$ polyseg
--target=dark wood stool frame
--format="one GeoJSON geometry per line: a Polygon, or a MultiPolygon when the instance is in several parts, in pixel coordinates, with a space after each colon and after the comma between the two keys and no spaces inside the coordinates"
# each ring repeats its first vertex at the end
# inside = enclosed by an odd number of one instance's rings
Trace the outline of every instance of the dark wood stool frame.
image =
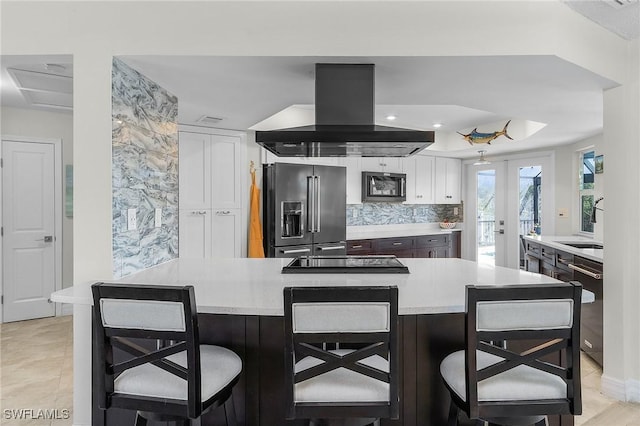
{"type": "Polygon", "coordinates": [[[578,415],[582,413],[580,370],[580,321],[582,285],[577,282],[547,284],[500,286],[466,286],[466,299],[465,331],[466,337],[465,360],[466,401],[462,400],[445,381],[445,385],[451,396],[451,405],[448,426],[456,426],[459,408],[465,411],[470,419],[483,419],[492,424],[499,424],[494,419],[505,419],[521,417],[535,418],[541,416],[542,420],[536,419],[537,424],[545,425],[544,416],[558,414],[578,415]],[[566,299],[573,300],[572,328],[534,330],[477,331],[476,323],[477,303],[485,301],[545,300],[566,299]],[[525,365],[560,377],[567,384],[567,397],[560,399],[538,400],[495,401],[486,402],[478,401],[478,382],[513,368],[519,365],[525,365]],[[476,350],[502,357],[506,360],[480,370],[469,367],[476,365],[476,350]],[[519,340],[543,340],[546,342],[518,354],[505,348],[508,342],[519,340]],[[557,364],[539,358],[559,352],[564,356],[558,356],[562,361],[557,364]]]}
{"type": "Polygon", "coordinates": [[[356,418],[383,418],[398,419],[399,413],[398,303],[398,289],[392,286],[383,287],[288,287],[284,289],[285,327],[285,385],[286,415],[287,419],[333,419],[356,418]],[[294,303],[313,303],[315,302],[388,302],[390,309],[390,330],[385,332],[293,333],[292,308],[294,303]],[[295,402],[294,397],[294,385],[302,381],[341,367],[345,368],[390,384],[389,402],[349,402],[343,403],[321,402],[295,402]],[[357,362],[372,355],[379,355],[389,361],[389,372],[382,371],[357,362]],[[323,360],[323,364],[295,373],[295,361],[306,356],[311,356],[323,360]],[[335,344],[359,348],[342,357],[322,348],[323,343],[335,344]]]}
{"type": "Polygon", "coordinates": [[[206,401],[201,401],[201,378],[200,347],[198,329],[198,320],[193,286],[166,286],[100,283],[92,285],[94,317],[94,358],[93,387],[99,408],[106,409],[113,407],[138,411],[135,425],[145,425],[147,420],[162,421],[175,421],[187,424],[194,418],[198,424],[199,416],[206,411],[224,404],[228,426],[236,425],[235,409],[233,405],[232,390],[239,379],[240,374],[221,390],[206,401]],[[185,331],[158,331],[142,329],[105,327],[102,322],[100,299],[116,299],[181,302],[184,310],[185,331]],[[188,398],[184,400],[122,394],[114,392],[114,379],[125,370],[147,363],[150,363],[187,381],[188,398]],[[167,345],[152,351],[129,339],[142,339],[162,341],[167,345]],[[187,368],[163,358],[186,350],[187,368]],[[122,362],[114,362],[114,349],[122,350],[132,357],[122,362]]]}

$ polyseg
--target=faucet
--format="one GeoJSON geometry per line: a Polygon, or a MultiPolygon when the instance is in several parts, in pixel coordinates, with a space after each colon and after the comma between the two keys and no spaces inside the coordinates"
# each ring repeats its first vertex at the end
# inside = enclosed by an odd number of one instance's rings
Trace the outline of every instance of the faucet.
{"type": "Polygon", "coordinates": [[[591,219],[591,223],[596,223],[596,212],[597,210],[604,211],[602,208],[598,208],[597,205],[598,203],[604,199],[604,197],[600,197],[595,201],[593,206],[592,209],[591,219]]]}

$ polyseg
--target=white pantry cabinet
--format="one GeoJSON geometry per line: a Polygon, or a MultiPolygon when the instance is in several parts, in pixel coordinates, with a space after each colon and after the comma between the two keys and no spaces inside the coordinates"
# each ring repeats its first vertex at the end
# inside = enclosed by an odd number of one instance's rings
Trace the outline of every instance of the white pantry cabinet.
{"type": "Polygon", "coordinates": [[[460,159],[441,157],[435,157],[435,176],[434,180],[435,188],[435,204],[459,204],[461,201],[461,176],[462,168],[460,159]]]}
{"type": "Polygon", "coordinates": [[[179,209],[179,256],[185,258],[207,258],[211,257],[212,247],[212,210],[208,209],[198,210],[179,209]]]}
{"type": "Polygon", "coordinates": [[[403,159],[403,171],[407,176],[407,183],[406,204],[433,204],[435,196],[434,189],[434,157],[419,155],[403,159]]]}
{"type": "Polygon", "coordinates": [[[199,258],[218,257],[242,257],[245,250],[246,216],[243,199],[248,193],[244,188],[241,172],[245,164],[246,148],[244,134],[214,129],[203,129],[199,131],[179,131],[179,257],[195,257],[199,258]]]}

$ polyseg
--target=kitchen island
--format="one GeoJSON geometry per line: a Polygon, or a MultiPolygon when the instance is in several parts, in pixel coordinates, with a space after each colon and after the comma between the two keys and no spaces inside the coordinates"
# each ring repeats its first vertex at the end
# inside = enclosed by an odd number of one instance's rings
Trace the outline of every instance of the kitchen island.
{"type": "MultiPolygon", "coordinates": [[[[399,290],[399,307],[401,334],[401,420],[382,422],[388,425],[445,425],[448,408],[448,395],[439,376],[439,363],[449,353],[463,348],[464,332],[465,288],[466,284],[498,285],[558,282],[550,277],[518,270],[484,265],[460,259],[401,259],[409,269],[410,274],[281,274],[281,269],[292,259],[194,259],[180,258],[123,278],[117,282],[144,284],[194,285],[200,320],[201,342],[229,346],[242,357],[244,364],[242,379],[233,391],[240,424],[265,426],[291,424],[284,421],[284,377],[283,288],[287,286],[329,286],[396,285],[399,290]]],[[[53,302],[74,303],[74,424],[122,424],[132,418],[132,413],[109,410],[106,416],[98,409],[91,410],[91,283],[85,283],[54,293],[53,302]],[[84,413],[91,413],[92,419],[80,418],[84,413]]],[[[557,415],[550,424],[573,425],[573,420],[569,415],[560,419],[557,415]]],[[[222,424],[219,412],[208,413],[207,424],[222,424]]]]}

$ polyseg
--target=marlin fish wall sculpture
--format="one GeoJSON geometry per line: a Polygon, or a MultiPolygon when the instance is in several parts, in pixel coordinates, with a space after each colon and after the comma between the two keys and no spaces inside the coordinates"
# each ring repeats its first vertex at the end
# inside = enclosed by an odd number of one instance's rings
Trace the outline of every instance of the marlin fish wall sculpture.
{"type": "Polygon", "coordinates": [[[458,134],[462,135],[464,139],[470,143],[471,145],[476,144],[481,144],[485,143],[490,144],[492,141],[500,136],[504,136],[511,140],[514,140],[507,133],[507,128],[511,120],[509,120],[501,131],[496,131],[489,133],[482,133],[477,131],[477,127],[473,129],[470,133],[464,134],[457,132],[458,134]]]}

